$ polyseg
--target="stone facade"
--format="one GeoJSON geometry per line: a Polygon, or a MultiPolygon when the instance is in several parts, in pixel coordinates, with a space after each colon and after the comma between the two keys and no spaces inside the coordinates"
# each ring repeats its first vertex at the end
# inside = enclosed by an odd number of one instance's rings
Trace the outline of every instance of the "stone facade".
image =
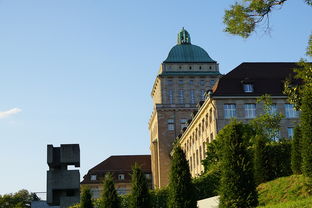
{"type": "Polygon", "coordinates": [[[220,75],[217,62],[211,59],[205,51],[199,47],[191,44],[189,34],[183,29],[178,36],[178,44],[172,48],[166,60],[161,64],[158,75],[155,80],[151,95],[154,103],[152,115],[149,122],[150,139],[151,163],[153,178],[153,183],[155,188],[160,188],[167,185],[171,161],[170,157],[170,153],[172,149],[172,143],[186,125],[187,121],[191,117],[191,113],[196,109],[196,105],[199,101],[203,100],[206,90],[211,88],[218,79],[220,75]],[[186,41],[180,41],[184,37],[186,41]]]}
{"type": "Polygon", "coordinates": [[[294,110],[292,105],[289,104],[286,96],[282,94],[282,83],[291,70],[292,64],[286,65],[284,67],[278,68],[281,64],[266,63],[261,65],[263,74],[269,71],[275,69],[277,76],[270,78],[262,79],[262,75],[252,71],[256,64],[249,64],[248,67],[243,64],[229,73],[229,75],[224,75],[207,95],[206,99],[199,108],[198,111],[188,123],[188,125],[181,136],[178,141],[185,153],[188,161],[192,177],[200,176],[203,172],[204,168],[201,162],[205,157],[207,144],[216,138],[217,133],[234,118],[244,122],[247,122],[263,113],[263,103],[257,103],[257,99],[264,94],[271,94],[274,113],[280,113],[285,116],[281,121],[280,138],[289,138],[293,136],[293,130],[298,122],[299,113],[294,110]],[[252,75],[252,79],[247,84],[252,87],[246,91],[243,80],[252,75]],[[278,84],[270,87],[270,82],[278,84]],[[247,71],[240,68],[247,67],[247,71]],[[267,85],[267,88],[261,87],[267,85]]]}

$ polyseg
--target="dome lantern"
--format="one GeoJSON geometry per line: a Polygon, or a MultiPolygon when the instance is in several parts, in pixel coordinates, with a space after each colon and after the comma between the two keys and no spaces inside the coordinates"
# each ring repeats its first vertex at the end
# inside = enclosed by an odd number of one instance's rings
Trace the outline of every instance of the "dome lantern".
{"type": "Polygon", "coordinates": [[[178,33],[177,44],[191,44],[191,40],[190,35],[184,28],[184,26],[181,31],[178,33]]]}

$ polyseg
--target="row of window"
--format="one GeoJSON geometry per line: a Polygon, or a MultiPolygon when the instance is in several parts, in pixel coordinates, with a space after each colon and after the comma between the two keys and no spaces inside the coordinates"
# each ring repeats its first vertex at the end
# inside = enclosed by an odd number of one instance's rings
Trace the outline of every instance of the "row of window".
{"type": "MultiPolygon", "coordinates": [[[[224,104],[224,118],[232,118],[236,117],[236,104],[224,104]]],[[[256,116],[256,104],[252,103],[248,104],[244,104],[245,119],[246,118],[255,118],[256,116]]],[[[297,118],[299,115],[298,111],[295,110],[293,105],[291,104],[285,104],[285,110],[286,118],[297,118]]],[[[272,114],[277,113],[277,108],[276,104],[272,104],[274,105],[271,105],[271,110],[270,110],[272,114]]]]}
{"type": "MultiPolygon", "coordinates": [[[[178,103],[180,104],[184,104],[185,102],[185,90],[181,89],[179,89],[178,92],[178,103]]],[[[188,101],[192,104],[195,104],[196,102],[195,90],[193,89],[192,88],[189,92],[190,97],[189,95],[190,101],[188,101]]],[[[174,95],[173,90],[168,90],[168,94],[169,104],[174,104],[174,95]]],[[[200,100],[204,100],[205,98],[205,91],[206,90],[203,89],[199,90],[200,98],[200,100]]]]}
{"type": "MultiPolygon", "coordinates": [[[[181,79],[176,82],[180,85],[187,84],[187,82],[185,80],[181,79]]],[[[206,84],[206,81],[204,80],[200,80],[199,83],[202,87],[203,86],[206,84]]],[[[209,83],[212,87],[215,83],[215,79],[214,81],[213,79],[209,81],[209,83]]],[[[173,83],[173,80],[167,80],[167,84],[169,85],[173,85],[174,81],[173,83]]],[[[188,80],[188,82],[190,85],[194,85],[195,83],[195,81],[193,80],[188,80]]]]}
{"type": "MultiPolygon", "coordinates": [[[[125,174],[118,174],[118,180],[123,181],[121,180],[125,180],[125,174]]],[[[97,179],[97,175],[91,175],[90,178],[91,181],[96,181],[97,179]]],[[[151,174],[145,174],[146,179],[149,179],[147,180],[151,179],[151,174]]]]}
{"type": "MultiPolygon", "coordinates": [[[[202,66],[198,66],[199,71],[200,70],[202,69],[202,66]]],[[[188,66],[188,69],[192,69],[193,68],[192,66],[188,66]]],[[[168,66],[168,69],[172,69],[172,66],[168,66]]],[[[182,66],[177,67],[180,69],[182,69],[182,66]]],[[[212,68],[212,66],[209,66],[210,71],[212,68]]],[[[197,68],[197,67],[193,67],[195,68],[197,68]]],[[[183,66],[183,68],[184,68],[184,67],[183,66]]]]}

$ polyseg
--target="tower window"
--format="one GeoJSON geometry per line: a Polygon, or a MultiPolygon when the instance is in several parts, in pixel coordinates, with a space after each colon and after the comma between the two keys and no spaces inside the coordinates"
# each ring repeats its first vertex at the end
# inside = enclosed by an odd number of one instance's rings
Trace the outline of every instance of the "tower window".
{"type": "Polygon", "coordinates": [[[168,119],[167,123],[168,121],[168,130],[170,131],[174,130],[174,119],[168,119]]]}
{"type": "Polygon", "coordinates": [[[194,91],[192,88],[190,91],[190,98],[191,104],[195,104],[195,98],[194,91]]]}
{"type": "Polygon", "coordinates": [[[190,67],[189,65],[189,69],[192,69],[191,65],[190,67]]]}
{"type": "Polygon", "coordinates": [[[200,71],[202,68],[200,65],[199,67],[200,71]]]}
{"type": "Polygon", "coordinates": [[[171,90],[168,91],[169,100],[169,104],[173,104],[173,91],[171,90]]]}
{"type": "Polygon", "coordinates": [[[242,85],[244,86],[244,92],[248,93],[253,92],[254,92],[253,85],[251,84],[246,84],[242,85]]]}
{"type": "Polygon", "coordinates": [[[182,89],[180,89],[179,94],[179,100],[180,104],[183,104],[184,102],[184,90],[182,89]]]}

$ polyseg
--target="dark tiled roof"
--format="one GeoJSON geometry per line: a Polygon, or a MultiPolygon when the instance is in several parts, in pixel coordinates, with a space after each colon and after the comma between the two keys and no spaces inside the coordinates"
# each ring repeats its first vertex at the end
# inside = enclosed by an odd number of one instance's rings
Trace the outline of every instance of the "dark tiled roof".
{"type": "Polygon", "coordinates": [[[298,64],[291,62],[276,62],[250,63],[246,62],[241,64],[231,71],[222,77],[220,79],[216,84],[213,89],[213,96],[259,96],[265,94],[269,94],[273,96],[279,96],[283,95],[283,84],[286,78],[295,74],[292,72],[293,68],[298,68],[298,64]],[[243,83],[248,83],[252,84],[254,88],[254,92],[246,93],[243,89],[243,83]]]}
{"type": "Polygon", "coordinates": [[[119,156],[111,156],[88,171],[87,175],[85,175],[83,181],[81,182],[82,184],[99,183],[99,180],[103,180],[102,179],[106,173],[111,173],[116,180],[118,175],[119,174],[125,174],[125,177],[126,181],[130,181],[130,174],[132,171],[132,167],[136,162],[140,166],[143,172],[147,173],[151,173],[151,156],[149,155],[121,155],[119,156]],[[93,175],[97,175],[97,181],[90,181],[90,176],[93,175]]]}

